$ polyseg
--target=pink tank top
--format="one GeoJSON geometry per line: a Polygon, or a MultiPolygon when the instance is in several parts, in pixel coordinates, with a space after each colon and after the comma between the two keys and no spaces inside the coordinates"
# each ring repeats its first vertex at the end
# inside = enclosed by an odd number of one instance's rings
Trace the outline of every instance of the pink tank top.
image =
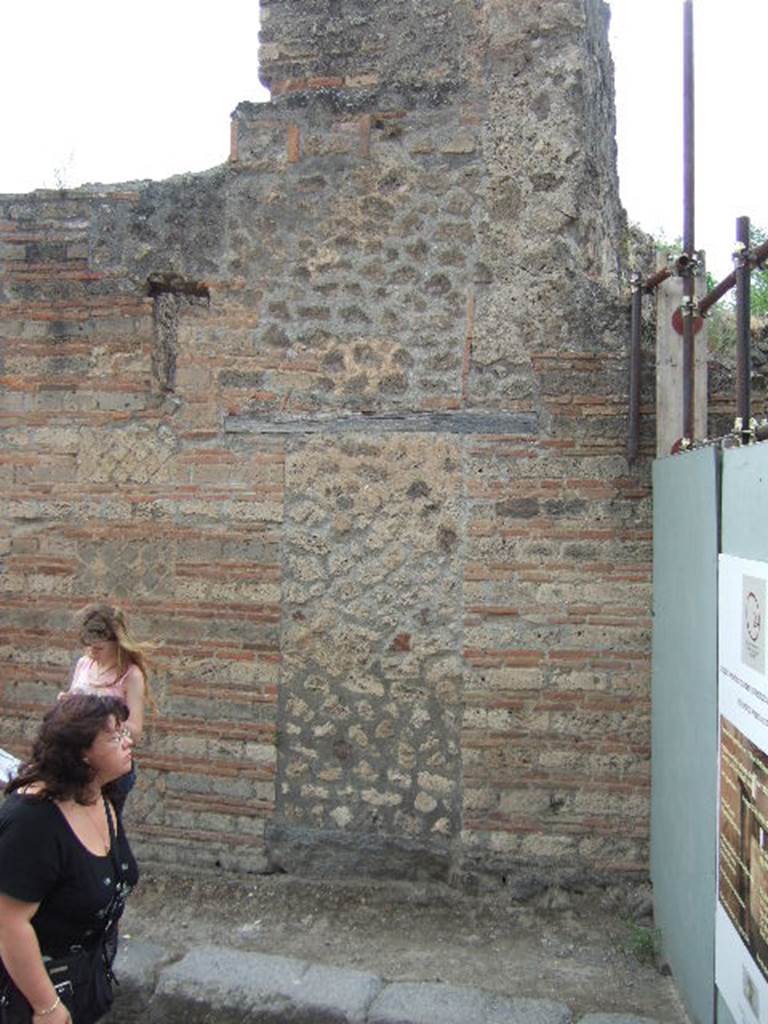
{"type": "Polygon", "coordinates": [[[126,702],[126,690],[125,681],[130,668],[119,678],[110,684],[97,686],[88,680],[88,674],[95,660],[84,655],[76,664],[70,686],[70,692],[94,694],[100,696],[108,696],[117,697],[126,702]]]}

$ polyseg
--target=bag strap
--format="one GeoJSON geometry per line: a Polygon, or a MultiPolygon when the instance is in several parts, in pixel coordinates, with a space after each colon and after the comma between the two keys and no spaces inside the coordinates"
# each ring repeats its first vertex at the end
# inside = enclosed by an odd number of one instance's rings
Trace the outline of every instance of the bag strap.
{"type": "MultiPolygon", "coordinates": [[[[110,842],[110,857],[112,861],[115,877],[115,884],[116,888],[123,880],[123,871],[117,846],[117,832],[113,818],[113,809],[106,797],[102,794],[109,832],[110,842]]],[[[116,811],[115,818],[117,818],[116,811]]]]}

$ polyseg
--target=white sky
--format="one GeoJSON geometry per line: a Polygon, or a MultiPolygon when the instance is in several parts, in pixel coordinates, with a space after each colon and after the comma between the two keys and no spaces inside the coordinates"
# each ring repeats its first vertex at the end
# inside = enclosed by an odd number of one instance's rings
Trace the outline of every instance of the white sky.
{"type": "MultiPolygon", "coordinates": [[[[97,0],[36,0],[24,3],[13,0],[3,8],[3,56],[0,65],[0,192],[24,192],[40,187],[167,177],[173,174],[206,169],[226,161],[229,147],[229,115],[239,101],[267,98],[257,79],[258,0],[222,0],[201,10],[187,0],[135,0],[124,6],[97,0]]],[[[694,0],[696,83],[696,246],[706,249],[709,268],[718,279],[730,271],[736,217],[745,214],[768,231],[768,139],[765,129],[765,49],[768,38],[768,0],[694,0]]],[[[609,0],[612,13],[611,41],[616,69],[620,188],[630,220],[671,240],[682,234],[682,0],[609,0]]]]}
{"type": "MultiPolygon", "coordinates": [[[[768,232],[768,139],[765,128],[765,54],[768,43],[768,0],[694,0],[695,138],[695,246],[706,251],[708,267],[718,281],[733,269],[731,255],[734,247],[736,218],[743,215],[768,232]]],[[[617,100],[620,194],[629,218],[656,236],[662,231],[670,241],[683,235],[682,102],[683,0],[611,0],[611,45],[614,57],[617,100]]]]}

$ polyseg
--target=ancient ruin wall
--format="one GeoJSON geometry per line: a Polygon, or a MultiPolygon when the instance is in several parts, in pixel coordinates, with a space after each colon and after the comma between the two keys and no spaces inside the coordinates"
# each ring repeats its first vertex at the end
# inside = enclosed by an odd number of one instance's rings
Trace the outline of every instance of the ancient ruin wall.
{"type": "Polygon", "coordinates": [[[162,639],[157,678],[161,707],[141,757],[140,784],[128,807],[143,856],[192,866],[439,877],[502,877],[524,889],[541,881],[614,877],[647,870],[650,528],[646,468],[630,472],[625,461],[625,318],[618,264],[623,226],[616,189],[611,69],[601,0],[355,3],[343,0],[263,1],[262,77],[273,89],[270,105],[241,104],[233,116],[232,159],[219,170],[166,182],[0,198],[3,270],[0,311],[5,381],[2,469],[11,526],[0,579],[6,668],[1,682],[5,744],[21,751],[35,718],[60,686],[73,654],[72,609],[102,593],[125,602],[140,633],[162,639]]]}

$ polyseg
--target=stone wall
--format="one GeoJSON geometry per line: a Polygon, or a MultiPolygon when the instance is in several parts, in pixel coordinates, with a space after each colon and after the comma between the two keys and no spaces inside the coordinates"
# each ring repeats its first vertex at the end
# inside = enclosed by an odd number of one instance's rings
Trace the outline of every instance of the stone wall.
{"type": "Polygon", "coordinates": [[[619,267],[624,226],[615,177],[612,76],[602,0],[434,1],[263,0],[262,72],[273,102],[240,105],[233,116],[231,161],[215,171],[158,182],[0,198],[0,328],[4,376],[2,474],[9,524],[2,566],[3,744],[21,752],[39,714],[63,683],[74,652],[73,611],[102,594],[124,603],[139,634],[159,640],[156,681],[160,707],[141,755],[140,782],[127,808],[143,858],[198,867],[503,880],[522,892],[543,882],[615,879],[648,871],[650,498],[647,465],[626,467],[626,298],[619,267]]]}

